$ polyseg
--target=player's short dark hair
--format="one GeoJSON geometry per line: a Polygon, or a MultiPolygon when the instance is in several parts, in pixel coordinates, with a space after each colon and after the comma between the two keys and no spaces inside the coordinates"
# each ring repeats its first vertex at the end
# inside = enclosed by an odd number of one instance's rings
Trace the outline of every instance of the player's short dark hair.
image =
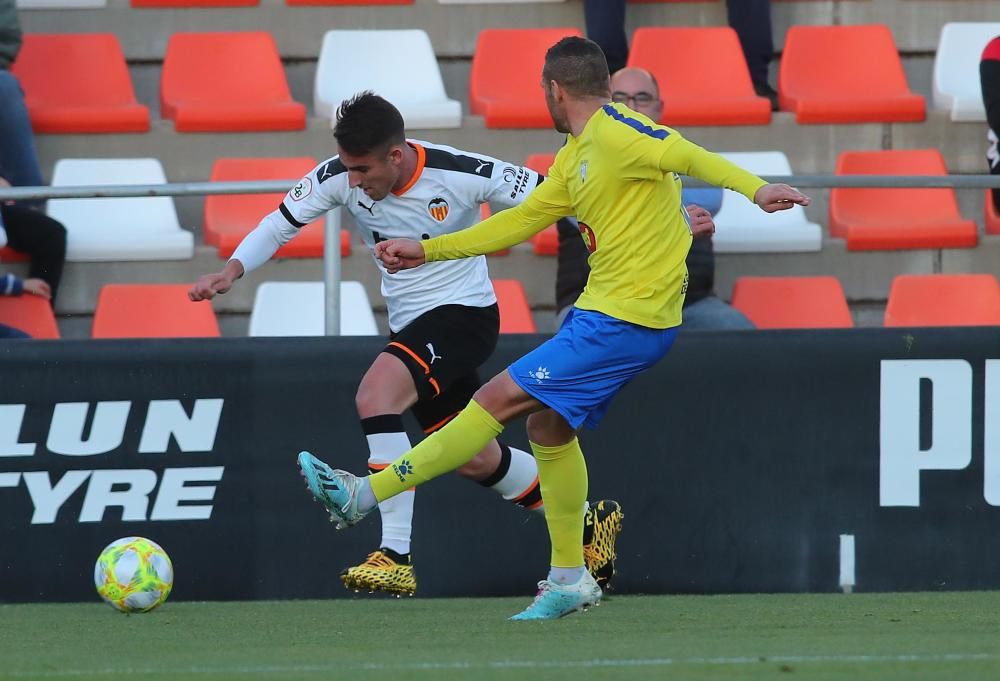
{"type": "Polygon", "coordinates": [[[363,91],[342,102],[336,113],[336,123],[333,134],[339,145],[348,154],[359,156],[386,149],[393,144],[405,144],[404,122],[402,116],[396,107],[388,101],[370,91],[363,91]]]}
{"type": "Polygon", "coordinates": [[[605,55],[597,43],[587,39],[578,37],[565,37],[547,50],[543,71],[544,82],[555,81],[574,97],[608,97],[610,93],[610,78],[609,69],[605,55]]]}

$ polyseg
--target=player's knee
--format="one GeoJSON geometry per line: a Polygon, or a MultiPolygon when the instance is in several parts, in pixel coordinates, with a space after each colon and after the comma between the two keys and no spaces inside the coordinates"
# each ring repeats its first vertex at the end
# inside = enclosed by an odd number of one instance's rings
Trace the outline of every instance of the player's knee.
{"type": "Polygon", "coordinates": [[[393,411],[393,405],[385,392],[381,390],[376,386],[368,385],[363,381],[361,385],[358,389],[355,396],[355,404],[358,415],[363,418],[389,413],[399,413],[399,411],[393,411]]]}
{"type": "Polygon", "coordinates": [[[527,420],[527,430],[529,438],[532,442],[545,446],[556,446],[570,442],[575,435],[575,431],[564,418],[552,409],[546,409],[541,411],[530,414],[527,420]]]}

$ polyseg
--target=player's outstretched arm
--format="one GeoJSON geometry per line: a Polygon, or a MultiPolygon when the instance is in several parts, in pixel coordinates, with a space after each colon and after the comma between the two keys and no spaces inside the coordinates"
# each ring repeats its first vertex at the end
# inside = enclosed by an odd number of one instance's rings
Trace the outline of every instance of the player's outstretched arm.
{"type": "Polygon", "coordinates": [[[232,258],[221,272],[206,274],[199,277],[188,293],[189,300],[194,301],[210,300],[218,294],[223,294],[229,291],[236,279],[240,278],[244,273],[244,267],[240,261],[232,258]]]}
{"type": "Polygon", "coordinates": [[[754,197],[754,202],[764,211],[770,213],[788,209],[795,205],[807,206],[811,201],[809,197],[786,184],[768,184],[758,189],[754,197]]]}
{"type": "Polygon", "coordinates": [[[379,259],[390,274],[394,274],[403,269],[412,269],[425,263],[425,253],[422,243],[415,240],[400,238],[396,238],[379,242],[375,246],[375,256],[379,259]]]}

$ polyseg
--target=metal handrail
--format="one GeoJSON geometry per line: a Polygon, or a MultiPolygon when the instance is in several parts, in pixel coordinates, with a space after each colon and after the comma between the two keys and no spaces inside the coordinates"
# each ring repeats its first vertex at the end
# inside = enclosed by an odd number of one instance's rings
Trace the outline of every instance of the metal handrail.
{"type": "MultiPolygon", "coordinates": [[[[285,193],[297,182],[297,178],[289,180],[234,182],[200,182],[145,185],[98,185],[53,187],[49,186],[0,188],[0,201],[75,198],[162,197],[171,196],[253,194],[258,193],[285,193]]],[[[808,174],[804,175],[779,176],[765,175],[760,177],[771,182],[783,182],[799,188],[944,188],[957,189],[980,188],[1000,188],[1000,175],[955,175],[935,176],[913,175],[898,176],[882,175],[851,175],[808,174]]],[[[686,186],[711,186],[692,179],[685,179],[686,186]]]]}

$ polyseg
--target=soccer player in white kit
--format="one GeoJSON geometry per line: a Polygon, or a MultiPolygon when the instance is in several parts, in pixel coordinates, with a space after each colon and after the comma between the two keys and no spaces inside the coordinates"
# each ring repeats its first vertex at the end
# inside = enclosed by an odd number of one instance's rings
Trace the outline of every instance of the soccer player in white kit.
{"type": "MultiPolygon", "coordinates": [[[[366,245],[373,253],[377,242],[392,238],[426,239],[466,228],[477,221],[481,203],[492,202],[505,208],[518,205],[543,178],[533,170],[483,155],[405,138],[402,115],[389,101],[365,91],[340,105],[334,130],[339,155],[321,163],[292,188],[275,211],[264,217],[256,228],[245,237],[221,272],[201,276],[188,294],[194,302],[227,292],[236,280],[266,262],[305,225],[339,205],[351,213],[366,245]]],[[[387,305],[390,340],[365,373],[356,395],[356,407],[369,445],[369,471],[379,471],[411,448],[401,415],[409,408],[427,435],[441,428],[466,406],[481,383],[477,369],[495,350],[499,331],[499,312],[484,256],[444,262],[391,274],[372,256],[382,275],[382,292],[387,305]]],[[[412,595],[417,588],[410,548],[414,493],[411,489],[379,505],[383,531],[380,545],[362,564],[346,569],[340,576],[347,588],[412,595]]],[[[534,456],[494,440],[458,472],[526,509],[543,510],[534,456]]],[[[586,505],[583,542],[589,570],[604,588],[614,574],[615,542],[623,517],[618,503],[607,500],[586,505]]]]}

